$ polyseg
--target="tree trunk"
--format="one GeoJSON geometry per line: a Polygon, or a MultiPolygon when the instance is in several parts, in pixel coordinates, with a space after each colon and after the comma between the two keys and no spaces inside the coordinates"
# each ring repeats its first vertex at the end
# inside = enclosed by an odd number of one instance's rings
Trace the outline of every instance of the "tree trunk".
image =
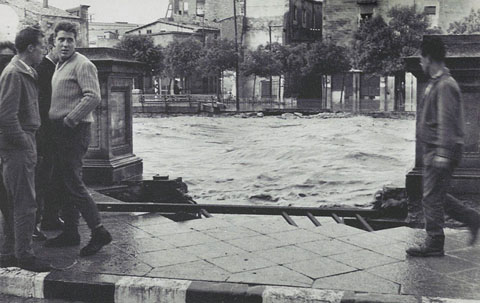
{"type": "Polygon", "coordinates": [[[222,72],[219,73],[216,83],[217,81],[217,101],[220,102],[221,100],[221,93],[222,95],[221,84],[222,72]]]}
{"type": "Polygon", "coordinates": [[[339,102],[343,111],[344,108],[343,95],[344,94],[345,84],[345,79],[346,73],[343,73],[342,82],[342,87],[341,91],[340,100],[339,102]]]}
{"type": "Polygon", "coordinates": [[[170,95],[173,93],[171,92],[172,86],[172,82],[173,78],[169,78],[168,91],[168,95],[170,95]]]}
{"type": "Polygon", "coordinates": [[[281,81],[282,77],[283,76],[279,75],[278,90],[278,96],[277,96],[279,104],[280,104],[281,100],[281,81]]]}

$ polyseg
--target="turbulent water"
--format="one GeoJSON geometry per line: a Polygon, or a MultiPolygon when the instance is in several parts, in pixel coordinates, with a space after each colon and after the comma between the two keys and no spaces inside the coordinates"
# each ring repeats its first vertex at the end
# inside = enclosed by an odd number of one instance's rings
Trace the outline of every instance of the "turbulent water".
{"type": "Polygon", "coordinates": [[[144,159],[144,177],[148,178],[156,174],[182,177],[189,187],[189,193],[199,203],[222,203],[308,206],[331,205],[365,206],[372,201],[375,192],[385,186],[395,186],[404,187],[405,175],[414,165],[415,120],[382,119],[360,116],[355,117],[323,119],[319,117],[271,117],[257,118],[180,116],[172,117],[134,118],[134,153],[144,159]]]}

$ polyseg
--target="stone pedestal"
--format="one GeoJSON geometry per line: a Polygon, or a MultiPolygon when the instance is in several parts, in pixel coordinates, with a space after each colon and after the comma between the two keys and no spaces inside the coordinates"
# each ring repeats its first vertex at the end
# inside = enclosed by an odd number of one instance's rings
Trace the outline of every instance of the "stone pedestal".
{"type": "Polygon", "coordinates": [[[84,161],[83,175],[84,181],[88,184],[111,184],[125,180],[141,179],[143,168],[142,160],[133,154],[132,129],[132,92],[134,80],[142,75],[142,64],[131,60],[125,52],[116,49],[106,48],[82,48],[76,50],[89,58],[97,66],[101,91],[101,105],[96,108],[92,125],[90,146],[84,161]]]}
{"type": "MultiPolygon", "coordinates": [[[[446,63],[452,75],[458,82],[461,89],[464,102],[466,129],[465,144],[462,162],[453,175],[453,180],[449,192],[459,197],[471,198],[480,197],[480,83],[480,35],[441,35],[447,49],[447,56],[446,63]]],[[[417,141],[416,147],[415,168],[406,175],[406,186],[410,201],[420,200],[422,193],[421,179],[422,175],[422,159],[423,155],[422,144],[417,141]]],[[[407,70],[415,75],[417,79],[417,134],[418,132],[418,122],[422,112],[422,100],[428,79],[423,73],[419,64],[420,56],[406,58],[407,70]]],[[[430,35],[423,38],[428,40],[430,35]]]]}

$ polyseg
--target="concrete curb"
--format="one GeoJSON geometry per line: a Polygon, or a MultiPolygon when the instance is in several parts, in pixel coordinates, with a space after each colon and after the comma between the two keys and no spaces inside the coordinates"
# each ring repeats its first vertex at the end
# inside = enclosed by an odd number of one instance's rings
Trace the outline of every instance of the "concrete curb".
{"type": "Polygon", "coordinates": [[[307,288],[272,286],[263,285],[257,286],[237,283],[197,281],[125,276],[76,272],[56,271],[49,273],[34,273],[16,268],[0,268],[0,293],[28,298],[55,299],[108,303],[214,303],[218,302],[253,303],[375,303],[478,303],[478,300],[465,300],[423,297],[419,296],[360,293],[349,291],[328,290],[307,288]]]}

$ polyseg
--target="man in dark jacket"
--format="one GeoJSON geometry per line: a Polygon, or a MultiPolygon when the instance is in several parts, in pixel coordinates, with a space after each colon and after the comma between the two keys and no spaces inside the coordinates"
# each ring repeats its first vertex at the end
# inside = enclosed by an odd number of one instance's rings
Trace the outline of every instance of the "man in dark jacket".
{"type": "Polygon", "coordinates": [[[475,244],[480,226],[480,215],[475,211],[466,207],[454,199],[447,199],[447,190],[449,186],[453,171],[458,165],[461,159],[464,142],[464,112],[460,89],[457,83],[452,77],[445,65],[445,58],[446,52],[444,44],[439,38],[435,37],[422,42],[421,64],[423,71],[431,78],[425,90],[422,109],[418,126],[420,131],[418,140],[422,141],[424,148],[423,164],[424,168],[423,179],[423,198],[422,202],[425,219],[425,225],[427,236],[425,243],[410,248],[406,251],[408,255],[421,257],[444,256],[444,212],[454,219],[467,224],[472,234],[470,245],[475,244]]]}
{"type": "Polygon", "coordinates": [[[3,223],[3,235],[0,239],[0,267],[17,266],[24,269],[39,272],[52,270],[50,265],[35,257],[32,247],[32,236],[35,224],[35,215],[37,204],[35,197],[34,175],[37,157],[36,148],[35,131],[40,127],[40,119],[38,107],[37,72],[31,67],[39,64],[42,60],[45,53],[44,35],[38,28],[28,27],[18,33],[15,40],[15,46],[18,53],[6,67],[0,77],[0,152],[3,182],[6,191],[0,199],[0,208],[4,218],[3,223]]]}
{"type": "MultiPolygon", "coordinates": [[[[55,71],[56,64],[59,60],[57,51],[55,50],[54,43],[55,37],[52,33],[48,39],[47,44],[48,52],[42,61],[36,68],[38,75],[39,99],[39,109],[41,121],[41,126],[36,135],[37,144],[38,162],[36,172],[36,190],[38,206],[37,215],[37,225],[41,223],[42,230],[52,230],[61,229],[61,222],[58,217],[59,203],[56,203],[56,196],[53,192],[53,188],[54,180],[53,175],[54,163],[53,132],[51,122],[48,115],[51,103],[52,87],[51,83],[52,77],[55,71]]],[[[47,239],[37,228],[34,234],[34,239],[41,240],[47,239]]]]}

